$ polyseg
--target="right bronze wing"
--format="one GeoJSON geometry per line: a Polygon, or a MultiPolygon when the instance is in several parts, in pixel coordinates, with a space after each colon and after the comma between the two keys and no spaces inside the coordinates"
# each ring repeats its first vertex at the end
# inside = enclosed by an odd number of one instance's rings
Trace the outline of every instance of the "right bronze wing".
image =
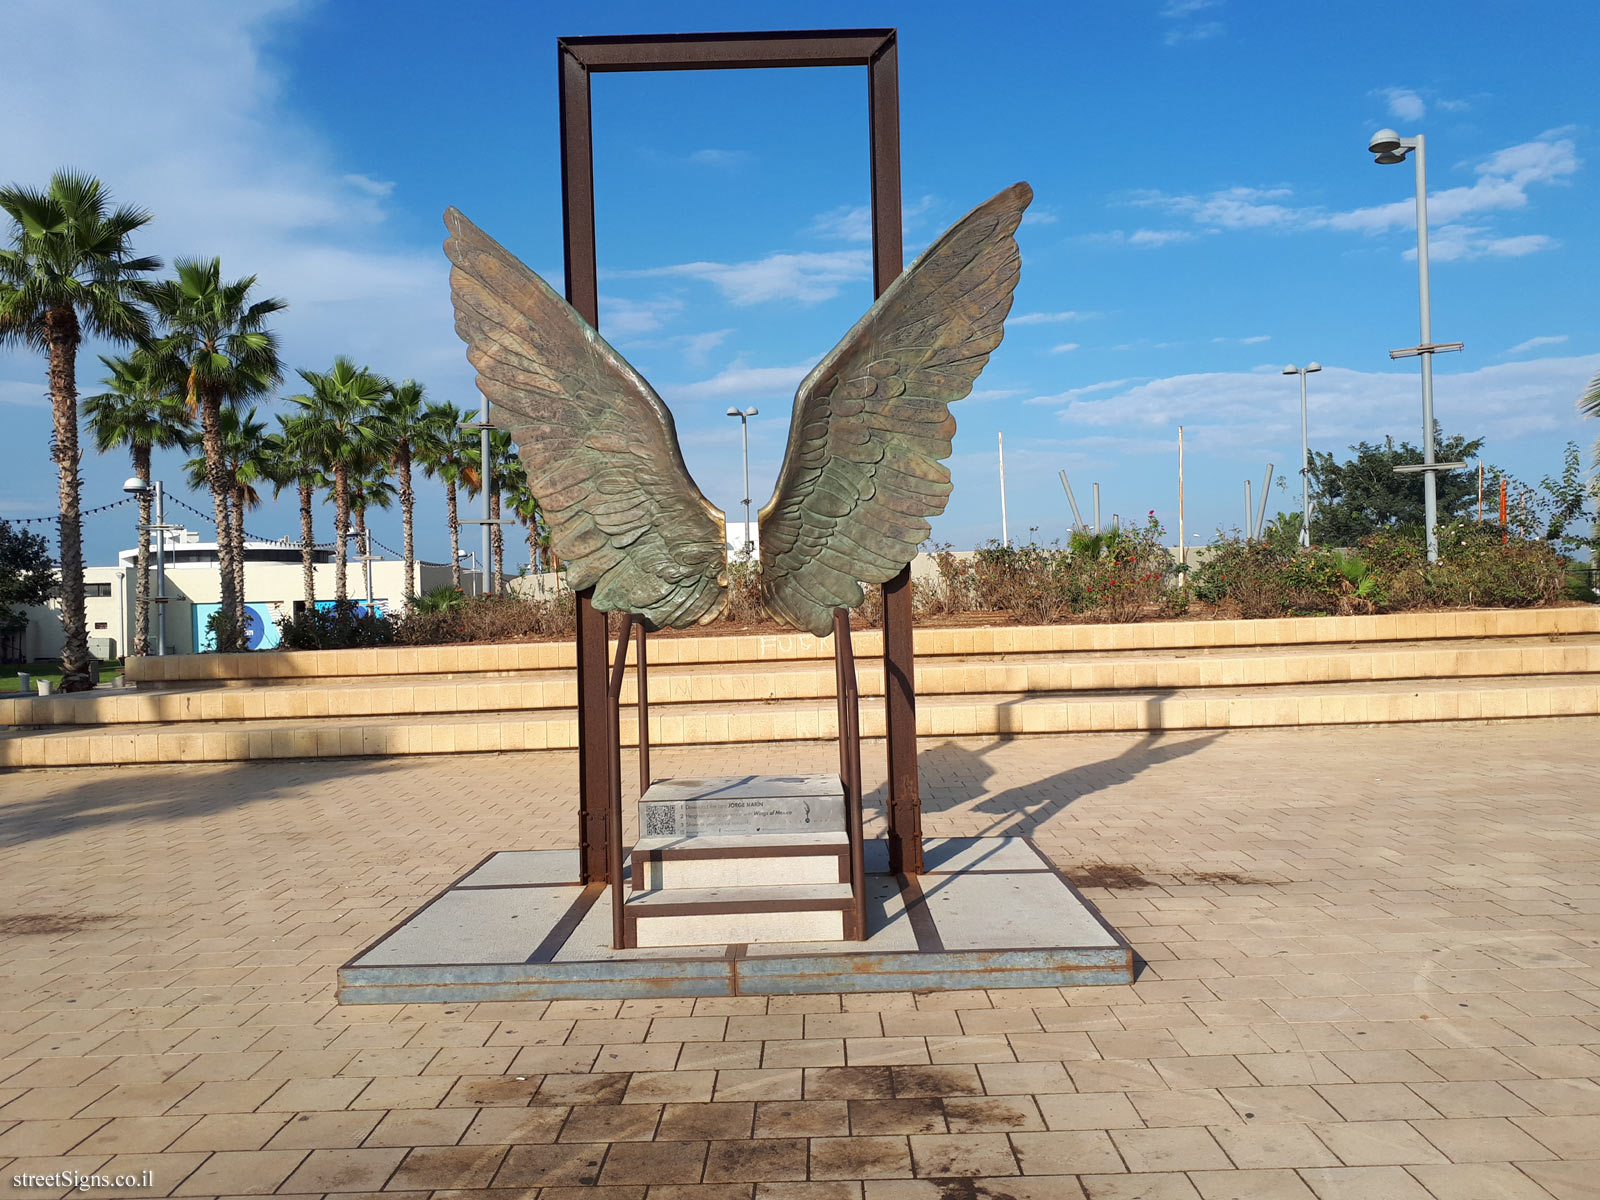
{"type": "Polygon", "coordinates": [[[452,207],[445,212],[456,328],[478,373],[478,386],[518,446],[532,492],[538,501],[573,589],[593,588],[596,609],[635,613],[655,627],[682,627],[715,619],[726,606],[726,546],[723,514],[703,497],[686,470],[669,410],[639,373],[537,275],[452,207]]]}

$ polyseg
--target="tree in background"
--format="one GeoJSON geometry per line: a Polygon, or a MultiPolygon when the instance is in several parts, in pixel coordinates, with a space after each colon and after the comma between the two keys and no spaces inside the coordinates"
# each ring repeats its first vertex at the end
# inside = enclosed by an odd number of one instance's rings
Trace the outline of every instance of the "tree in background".
{"type": "Polygon", "coordinates": [[[1583,471],[1580,451],[1577,442],[1568,441],[1563,454],[1563,468],[1559,476],[1543,476],[1541,486],[1548,500],[1546,509],[1547,525],[1545,536],[1567,554],[1586,554],[1591,564],[1600,563],[1600,481],[1583,471]]]}
{"type": "MultiPolygon", "coordinates": [[[[109,374],[101,380],[107,391],[84,399],[84,413],[99,453],[127,447],[136,478],[149,485],[153,448],[191,450],[193,442],[192,420],[183,398],[163,376],[156,361],[147,353],[137,350],[130,358],[100,357],[109,374]]],[[[138,494],[138,516],[135,603],[135,632],[129,652],[135,656],[149,654],[150,526],[152,522],[153,492],[148,488],[138,494]]]]}
{"type": "Polygon", "coordinates": [[[376,417],[377,407],[388,393],[388,381],[341,355],[327,372],[298,371],[311,392],[290,397],[306,423],[302,430],[304,447],[323,473],[331,479],[336,521],[336,603],[348,601],[348,539],[350,531],[350,478],[372,461],[385,456],[386,442],[376,417]]]}
{"type": "Polygon", "coordinates": [[[91,689],[97,682],[89,667],[83,578],[80,459],[76,374],[77,351],[85,333],[122,344],[147,337],[150,323],[144,303],[148,275],[160,267],[158,259],[133,255],[130,236],[152,218],[147,211],[125,206],[111,210],[109,196],[98,179],[68,171],[54,173],[46,191],[13,186],[0,189],[0,206],[12,220],[11,246],[0,250],[0,345],[18,341],[46,353],[54,430],[51,454],[58,467],[60,600],[64,633],[62,692],[91,689]]]}
{"type": "MultiPolygon", "coordinates": [[[[1387,437],[1383,446],[1364,442],[1350,446],[1356,457],[1337,463],[1331,453],[1311,451],[1309,465],[1313,495],[1311,541],[1324,545],[1347,546],[1378,530],[1425,526],[1424,484],[1421,473],[1396,474],[1394,466],[1424,462],[1422,449],[1387,437]]],[[[1437,520],[1471,515],[1477,496],[1477,479],[1467,471],[1437,472],[1437,520]]],[[[1484,439],[1468,440],[1458,436],[1446,437],[1436,432],[1436,461],[1465,461],[1478,455],[1484,439]]]]}
{"type": "Polygon", "coordinates": [[[315,451],[314,424],[308,416],[278,414],[279,430],[270,437],[271,447],[278,459],[278,469],[272,480],[278,492],[292,483],[298,490],[301,531],[301,551],[305,608],[309,610],[315,609],[314,497],[317,490],[328,486],[328,481],[322,473],[315,451]]]}
{"type": "Polygon", "coordinates": [[[56,583],[54,562],[50,559],[45,539],[22,528],[17,528],[0,518],[0,632],[15,632],[26,626],[26,619],[20,609],[27,606],[45,604],[52,594],[56,583]]]}
{"type": "Polygon", "coordinates": [[[234,537],[231,522],[234,485],[223,444],[222,414],[225,403],[237,404],[265,393],[282,378],[277,339],[266,326],[267,318],[287,306],[278,298],[250,300],[257,279],[253,275],[226,282],[221,278],[219,258],[206,260],[178,259],[174,264],[178,278],[159,282],[151,290],[152,305],[165,330],[153,348],[200,419],[202,448],[217,527],[222,606],[216,641],[218,651],[244,650],[246,633],[235,550],[243,541],[234,537]]]}
{"type": "Polygon", "coordinates": [[[476,452],[476,438],[468,439],[466,432],[459,428],[460,422],[474,420],[475,414],[457,409],[451,404],[428,405],[424,418],[425,427],[429,432],[427,439],[418,441],[417,454],[428,474],[441,480],[446,488],[447,520],[451,552],[452,586],[459,591],[462,585],[460,562],[460,525],[458,501],[458,487],[474,491],[477,486],[477,470],[468,459],[469,451],[476,452]]]}
{"type": "Polygon", "coordinates": [[[385,439],[393,448],[392,464],[398,473],[403,533],[404,584],[403,598],[409,603],[415,596],[414,512],[413,463],[422,451],[422,443],[435,435],[427,425],[435,406],[426,404],[425,387],[414,380],[408,379],[391,386],[388,394],[379,406],[379,416],[385,428],[385,439]]]}
{"type": "Polygon", "coordinates": [[[386,471],[388,464],[386,460],[378,459],[363,464],[363,469],[352,475],[349,480],[350,508],[358,550],[362,557],[364,578],[370,580],[369,567],[370,549],[366,519],[368,508],[390,509],[396,496],[396,489],[387,476],[386,471]]]}

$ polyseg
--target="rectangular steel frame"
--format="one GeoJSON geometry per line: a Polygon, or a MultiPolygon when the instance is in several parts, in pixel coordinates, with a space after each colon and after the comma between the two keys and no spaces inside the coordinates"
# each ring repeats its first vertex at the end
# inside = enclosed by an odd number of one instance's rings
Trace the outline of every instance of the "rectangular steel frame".
{"type": "MultiPolygon", "coordinates": [[[[835,66],[866,66],[868,79],[874,294],[880,296],[903,268],[896,30],[892,29],[835,30],[560,38],[557,43],[565,272],[568,302],[593,326],[599,329],[590,77],[593,73],[646,71],[835,66]]],[[[883,587],[890,871],[917,875],[923,870],[920,796],[917,763],[911,583],[909,566],[883,587]]],[[[608,881],[612,869],[608,861],[611,755],[607,737],[607,640],[605,615],[594,610],[590,591],[577,594],[577,633],[580,859],[583,883],[608,881]]]]}

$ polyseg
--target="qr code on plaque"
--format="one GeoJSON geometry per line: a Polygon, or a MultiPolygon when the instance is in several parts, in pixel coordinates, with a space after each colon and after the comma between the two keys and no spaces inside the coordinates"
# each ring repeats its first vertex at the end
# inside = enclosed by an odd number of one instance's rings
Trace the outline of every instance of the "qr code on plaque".
{"type": "Polygon", "coordinates": [[[646,806],[644,810],[644,833],[646,837],[663,836],[675,836],[678,832],[678,815],[673,807],[658,804],[646,806]]]}

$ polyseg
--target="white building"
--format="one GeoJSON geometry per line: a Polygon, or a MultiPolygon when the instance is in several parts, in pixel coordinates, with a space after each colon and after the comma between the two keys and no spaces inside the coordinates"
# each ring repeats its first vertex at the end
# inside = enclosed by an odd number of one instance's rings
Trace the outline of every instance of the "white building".
{"type": "MultiPolygon", "coordinates": [[[[220,607],[221,585],[215,541],[202,542],[196,532],[181,530],[164,535],[167,653],[192,653],[212,648],[205,623],[220,607]]],[[[277,645],[277,620],[300,611],[305,605],[301,548],[294,542],[245,542],[245,599],[252,649],[269,649],[277,645]]],[[[85,567],[85,610],[91,653],[103,659],[125,656],[135,628],[136,548],[119,552],[117,565],[85,567]]],[[[404,561],[378,557],[365,564],[357,554],[348,563],[347,593],[351,600],[364,605],[369,598],[380,612],[399,608],[404,594],[404,561]]],[[[13,639],[10,653],[24,661],[56,659],[62,654],[63,637],[59,601],[27,609],[28,625],[20,639],[13,639]]],[[[331,604],[336,593],[336,566],[331,548],[313,550],[316,603],[331,604]]],[[[417,562],[415,591],[419,594],[451,583],[450,565],[417,562]]],[[[153,653],[158,630],[157,605],[152,603],[149,625],[153,653]]],[[[479,588],[478,574],[463,569],[463,587],[470,592],[479,588]]],[[[152,542],[149,595],[156,597],[155,546],[152,542]]]]}

